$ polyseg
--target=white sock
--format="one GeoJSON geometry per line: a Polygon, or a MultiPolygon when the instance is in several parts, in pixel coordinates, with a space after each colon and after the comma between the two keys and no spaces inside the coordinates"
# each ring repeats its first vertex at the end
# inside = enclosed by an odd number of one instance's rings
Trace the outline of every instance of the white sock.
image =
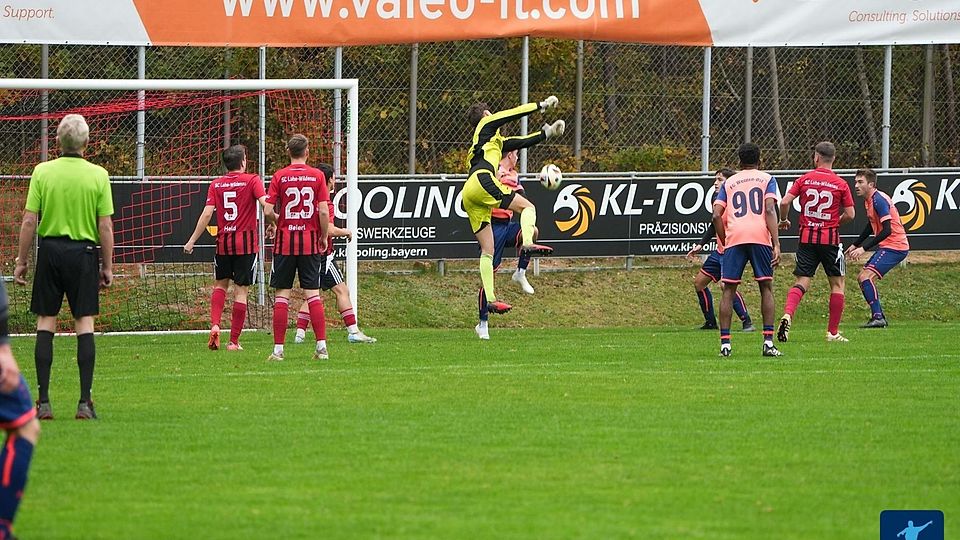
{"type": "Polygon", "coordinates": [[[480,320],[479,323],[479,328],[482,329],[486,329],[488,324],[488,321],[486,320],[480,320]]]}
{"type": "Polygon", "coordinates": [[[274,354],[277,355],[283,355],[284,349],[284,345],[282,344],[275,344],[274,347],[274,354]]]}
{"type": "Polygon", "coordinates": [[[518,268],[517,271],[521,276],[525,275],[526,269],[524,268],[518,268]]]}
{"type": "Polygon", "coordinates": [[[306,332],[306,330],[304,329],[299,329],[299,327],[296,331],[296,336],[301,338],[305,336],[306,332]]]}
{"type": "Polygon", "coordinates": [[[348,333],[353,334],[359,333],[361,331],[360,330],[357,324],[353,324],[348,326],[348,333]]]}
{"type": "Polygon", "coordinates": [[[319,351],[326,348],[326,340],[317,340],[316,345],[316,350],[319,351]]]}
{"type": "Polygon", "coordinates": [[[773,342],[772,339],[766,339],[768,340],[764,340],[764,345],[768,347],[772,347],[773,346],[773,342]]]}

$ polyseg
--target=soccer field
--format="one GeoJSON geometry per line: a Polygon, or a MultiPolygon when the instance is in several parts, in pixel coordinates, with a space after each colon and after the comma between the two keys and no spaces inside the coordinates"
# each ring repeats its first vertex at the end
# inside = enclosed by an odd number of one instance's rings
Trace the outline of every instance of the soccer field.
{"type": "MultiPolygon", "coordinates": [[[[271,339],[266,333],[247,333],[241,353],[206,351],[206,336],[99,337],[94,397],[100,421],[73,421],[77,392],[74,337],[57,337],[51,398],[57,420],[45,422],[16,528],[22,538],[62,539],[245,538],[607,538],[814,539],[875,538],[883,509],[941,509],[951,530],[960,511],[960,413],[960,351],[954,346],[957,324],[899,322],[885,330],[847,330],[850,343],[825,343],[820,323],[795,329],[781,359],[760,358],[760,335],[735,333],[733,358],[717,358],[717,333],[666,329],[496,329],[489,343],[476,340],[472,330],[380,330],[375,345],[347,345],[342,331],[331,332],[331,361],[311,362],[312,346],[288,343],[285,363],[268,364],[271,339]]],[[[35,385],[32,339],[17,338],[13,347],[31,387],[35,385]]]]}

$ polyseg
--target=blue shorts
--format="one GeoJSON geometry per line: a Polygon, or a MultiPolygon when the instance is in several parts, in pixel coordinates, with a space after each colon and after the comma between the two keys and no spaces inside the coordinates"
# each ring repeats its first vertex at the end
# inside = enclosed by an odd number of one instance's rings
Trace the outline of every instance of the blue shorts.
{"type": "Polygon", "coordinates": [[[879,247],[863,268],[874,272],[880,279],[888,272],[904,260],[910,251],[905,251],[882,248],[879,247]]]}
{"type": "Polygon", "coordinates": [[[519,245],[520,241],[521,228],[519,223],[514,221],[502,221],[494,219],[492,223],[495,244],[493,264],[495,269],[499,267],[502,261],[504,249],[507,247],[515,247],[519,245]]]}
{"type": "Polygon", "coordinates": [[[772,255],[772,247],[762,244],[754,244],[750,243],[726,247],[723,255],[722,266],[722,281],[726,283],[739,283],[748,260],[751,264],[754,276],[757,281],[773,280],[772,255]]]}
{"type": "Polygon", "coordinates": [[[717,282],[720,280],[722,271],[722,255],[714,251],[706,259],[700,269],[700,272],[710,278],[713,282],[717,282]]]}
{"type": "Polygon", "coordinates": [[[8,394],[4,393],[0,393],[0,429],[8,430],[17,428],[22,426],[31,420],[36,416],[36,410],[34,407],[28,386],[23,376],[21,374],[19,386],[12,392],[8,394]]]}

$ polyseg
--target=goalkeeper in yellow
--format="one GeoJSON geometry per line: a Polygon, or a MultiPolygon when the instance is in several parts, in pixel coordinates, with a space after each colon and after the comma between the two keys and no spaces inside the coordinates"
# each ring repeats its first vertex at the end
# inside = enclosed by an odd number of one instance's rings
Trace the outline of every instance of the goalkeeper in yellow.
{"type": "Polygon", "coordinates": [[[541,130],[525,136],[505,137],[500,133],[500,128],[507,123],[539,111],[544,112],[547,108],[556,107],[558,100],[554,95],[539,103],[532,102],[510,109],[492,113],[487,103],[477,103],[471,106],[468,115],[470,121],[475,127],[469,158],[470,174],[462,189],[463,206],[480,246],[480,272],[488,309],[491,313],[505,313],[513,307],[509,304],[497,300],[494,291],[494,257],[495,243],[491,223],[491,210],[498,207],[511,210],[519,214],[522,240],[521,253],[533,256],[548,255],[554,251],[550,247],[534,243],[534,230],[536,222],[536,210],[532,203],[500,182],[497,177],[497,168],[505,152],[527,148],[546,140],[563,134],[565,126],[563,119],[544,125],[541,130]]]}

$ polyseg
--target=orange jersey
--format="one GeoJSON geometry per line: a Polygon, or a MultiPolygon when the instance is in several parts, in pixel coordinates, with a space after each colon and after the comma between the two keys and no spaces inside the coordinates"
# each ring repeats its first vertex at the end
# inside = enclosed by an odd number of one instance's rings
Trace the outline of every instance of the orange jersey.
{"type": "Polygon", "coordinates": [[[727,179],[720,188],[714,204],[722,206],[725,232],[725,247],[743,244],[759,244],[772,246],[772,242],[767,226],[765,215],[765,200],[770,199],[778,199],[776,179],[769,174],[755,169],[746,169],[727,179]]]}
{"type": "Polygon", "coordinates": [[[909,243],[897,209],[888,195],[883,192],[877,190],[870,196],[865,199],[865,207],[868,219],[874,234],[877,235],[882,229],[882,222],[891,220],[891,231],[889,236],[881,242],[878,247],[888,249],[903,251],[909,251],[909,243]]]}

